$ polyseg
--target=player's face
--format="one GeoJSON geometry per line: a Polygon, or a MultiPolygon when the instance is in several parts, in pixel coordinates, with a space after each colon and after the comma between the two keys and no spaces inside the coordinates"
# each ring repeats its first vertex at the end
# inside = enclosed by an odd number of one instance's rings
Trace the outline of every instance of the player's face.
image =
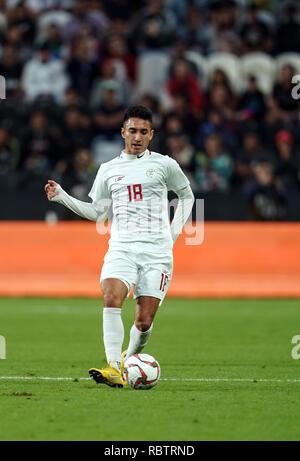
{"type": "Polygon", "coordinates": [[[138,154],[144,152],[147,148],[153,136],[154,132],[149,121],[142,119],[133,117],[128,120],[124,125],[121,130],[121,134],[125,141],[125,152],[129,154],[138,154]]]}

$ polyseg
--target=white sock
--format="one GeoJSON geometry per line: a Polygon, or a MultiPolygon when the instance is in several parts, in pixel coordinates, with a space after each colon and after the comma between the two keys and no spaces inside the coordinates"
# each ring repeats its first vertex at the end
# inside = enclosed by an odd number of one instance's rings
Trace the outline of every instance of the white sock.
{"type": "Polygon", "coordinates": [[[121,308],[108,307],[104,307],[103,312],[103,337],[107,362],[116,369],[120,370],[122,346],[124,338],[124,329],[121,314],[121,308]]]}
{"type": "Polygon", "coordinates": [[[135,323],[134,323],[131,329],[130,334],[130,340],[126,355],[126,359],[131,356],[142,351],[142,350],[146,345],[151,335],[153,324],[151,324],[151,326],[148,331],[143,332],[136,328],[135,323]]]}

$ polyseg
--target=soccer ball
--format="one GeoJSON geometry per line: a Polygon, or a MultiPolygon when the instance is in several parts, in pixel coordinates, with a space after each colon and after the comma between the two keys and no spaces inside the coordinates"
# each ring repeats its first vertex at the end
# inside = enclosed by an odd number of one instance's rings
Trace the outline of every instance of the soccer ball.
{"type": "Polygon", "coordinates": [[[127,381],[128,385],[134,389],[140,389],[145,390],[154,387],[157,383],[160,377],[160,366],[157,360],[153,357],[147,354],[136,354],[126,359],[124,366],[124,379],[127,381]]]}

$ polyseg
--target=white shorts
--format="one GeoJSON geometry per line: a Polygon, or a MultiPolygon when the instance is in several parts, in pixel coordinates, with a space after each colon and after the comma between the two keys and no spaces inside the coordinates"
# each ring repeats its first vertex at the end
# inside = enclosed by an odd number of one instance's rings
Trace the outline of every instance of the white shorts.
{"type": "Polygon", "coordinates": [[[134,300],[140,296],[148,296],[155,297],[161,300],[159,305],[161,305],[169,286],[171,280],[173,269],[173,255],[155,255],[116,250],[109,250],[104,257],[104,264],[101,273],[100,282],[108,278],[116,278],[124,282],[128,289],[127,298],[130,294],[132,285],[134,285],[134,300]]]}

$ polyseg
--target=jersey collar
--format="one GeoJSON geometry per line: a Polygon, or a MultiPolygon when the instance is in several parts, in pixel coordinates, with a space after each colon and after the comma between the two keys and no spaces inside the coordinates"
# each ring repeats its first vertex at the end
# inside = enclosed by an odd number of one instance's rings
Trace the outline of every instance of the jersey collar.
{"type": "Polygon", "coordinates": [[[145,151],[139,154],[128,154],[123,150],[120,155],[120,158],[127,160],[133,161],[132,160],[143,158],[142,157],[146,154],[148,154],[148,149],[145,150],[145,151]]]}

